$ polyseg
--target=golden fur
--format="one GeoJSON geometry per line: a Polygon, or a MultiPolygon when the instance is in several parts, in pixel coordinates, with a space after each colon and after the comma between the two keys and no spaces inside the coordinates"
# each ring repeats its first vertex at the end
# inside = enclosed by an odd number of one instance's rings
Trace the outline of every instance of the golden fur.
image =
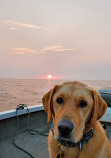
{"type": "Polygon", "coordinates": [[[74,129],[72,135],[72,141],[75,142],[79,142],[83,135],[83,132],[86,133],[92,128],[94,129],[94,136],[90,139],[88,143],[84,144],[82,150],[79,149],[79,146],[75,147],[68,147],[62,146],[62,149],[64,153],[64,158],[111,158],[111,144],[109,140],[107,138],[104,130],[99,121],[99,120],[104,114],[106,110],[107,106],[105,102],[98,93],[97,91],[80,82],[75,81],[73,82],[66,82],[61,85],[57,85],[52,88],[49,92],[44,95],[42,99],[44,108],[48,115],[48,122],[50,121],[51,117],[53,118],[54,130],[54,136],[50,130],[48,140],[49,151],[49,154],[50,158],[56,158],[58,154],[58,146],[59,142],[57,141],[58,135],[58,122],[63,119],[67,119],[72,121],[74,125],[74,129]],[[81,100],[85,100],[88,104],[85,108],[82,108],[78,106],[78,105],[81,100]],[[63,98],[64,102],[62,105],[58,105],[56,101],[58,97],[59,97],[63,98]]]}

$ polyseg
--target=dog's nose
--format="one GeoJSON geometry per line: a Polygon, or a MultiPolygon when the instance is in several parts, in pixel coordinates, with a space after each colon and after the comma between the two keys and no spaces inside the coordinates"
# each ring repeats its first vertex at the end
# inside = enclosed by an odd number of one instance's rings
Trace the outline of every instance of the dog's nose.
{"type": "Polygon", "coordinates": [[[73,130],[74,126],[72,122],[69,120],[61,120],[58,124],[58,130],[62,135],[66,135],[70,134],[73,130]]]}

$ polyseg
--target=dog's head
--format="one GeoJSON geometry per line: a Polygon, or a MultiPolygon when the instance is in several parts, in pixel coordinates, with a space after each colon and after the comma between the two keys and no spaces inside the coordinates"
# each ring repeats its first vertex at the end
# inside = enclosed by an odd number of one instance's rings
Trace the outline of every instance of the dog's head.
{"type": "Polygon", "coordinates": [[[48,115],[48,122],[50,121],[51,117],[53,118],[54,128],[54,136],[56,140],[61,139],[62,141],[77,142],[82,138],[84,130],[85,130],[86,126],[91,125],[89,126],[94,127],[96,124],[97,120],[99,120],[104,114],[106,110],[107,106],[105,102],[101,97],[96,90],[90,88],[86,85],[82,83],[76,81],[74,82],[66,82],[61,85],[57,85],[52,88],[49,92],[44,95],[42,99],[44,108],[48,115]]]}

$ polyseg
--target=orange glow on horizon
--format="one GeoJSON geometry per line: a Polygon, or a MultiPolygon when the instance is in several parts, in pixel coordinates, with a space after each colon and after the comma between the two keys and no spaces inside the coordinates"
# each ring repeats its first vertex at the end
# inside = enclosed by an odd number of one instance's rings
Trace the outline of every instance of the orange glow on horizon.
{"type": "Polygon", "coordinates": [[[42,76],[39,78],[50,80],[55,80],[53,79],[57,80],[55,79],[61,79],[61,77],[56,75],[48,74],[49,75],[42,76]]]}
{"type": "Polygon", "coordinates": [[[49,74],[48,76],[47,74],[47,79],[53,79],[53,76],[49,74]]]}

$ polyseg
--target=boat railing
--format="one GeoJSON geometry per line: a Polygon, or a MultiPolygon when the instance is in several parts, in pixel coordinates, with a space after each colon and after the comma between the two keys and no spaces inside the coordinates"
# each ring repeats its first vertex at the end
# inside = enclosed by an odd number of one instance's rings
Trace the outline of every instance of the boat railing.
{"type": "MultiPolygon", "coordinates": [[[[0,112],[0,120],[8,119],[9,118],[16,117],[16,107],[15,109],[6,111],[0,112]]],[[[43,106],[44,105],[36,105],[32,106],[28,106],[29,111],[30,113],[40,111],[44,109],[43,106]]],[[[26,106],[24,109],[20,110],[18,110],[18,115],[23,115],[28,113],[26,106]]]]}

